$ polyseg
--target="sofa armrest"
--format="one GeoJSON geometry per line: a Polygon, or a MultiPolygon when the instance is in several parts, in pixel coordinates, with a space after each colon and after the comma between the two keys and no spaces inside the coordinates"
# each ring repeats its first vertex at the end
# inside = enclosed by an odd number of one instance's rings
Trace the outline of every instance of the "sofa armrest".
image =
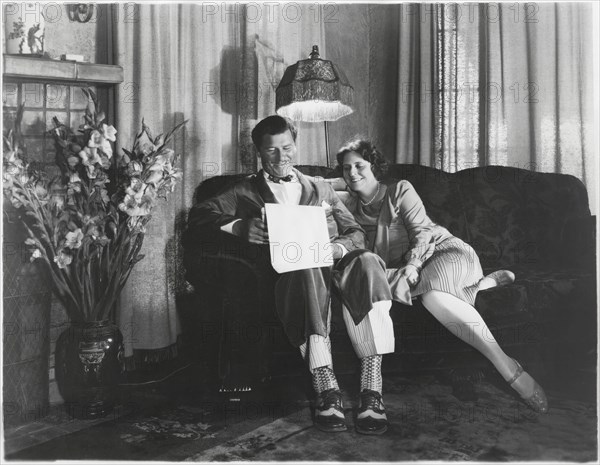
{"type": "Polygon", "coordinates": [[[184,266],[186,270],[186,280],[196,287],[209,286],[225,295],[244,289],[249,285],[256,289],[257,284],[272,283],[273,270],[270,266],[270,258],[268,246],[262,246],[250,244],[224,232],[217,232],[212,235],[203,237],[193,244],[189,244],[185,247],[184,260],[184,266]]]}
{"type": "MultiPolygon", "coordinates": [[[[274,310],[274,296],[275,274],[269,262],[268,246],[257,246],[243,242],[233,236],[223,233],[218,233],[204,238],[185,248],[184,259],[186,278],[193,286],[199,304],[195,309],[195,318],[201,322],[195,329],[200,335],[203,357],[217,370],[215,374],[220,381],[223,395],[242,386],[247,387],[258,385],[258,381],[267,376],[271,340],[275,334],[276,316],[274,310]]],[[[239,394],[235,392],[234,397],[239,400],[239,394]]]]}
{"type": "Polygon", "coordinates": [[[596,216],[585,216],[587,217],[571,218],[565,221],[561,234],[561,242],[564,246],[560,252],[561,262],[569,266],[586,269],[594,269],[596,261],[596,216]]]}
{"type": "Polygon", "coordinates": [[[234,255],[223,253],[218,253],[212,254],[208,253],[193,257],[185,260],[186,276],[187,280],[194,285],[195,288],[204,287],[211,288],[221,293],[227,293],[230,289],[235,290],[236,288],[243,287],[244,283],[252,279],[257,279],[261,272],[249,261],[234,255]]]}

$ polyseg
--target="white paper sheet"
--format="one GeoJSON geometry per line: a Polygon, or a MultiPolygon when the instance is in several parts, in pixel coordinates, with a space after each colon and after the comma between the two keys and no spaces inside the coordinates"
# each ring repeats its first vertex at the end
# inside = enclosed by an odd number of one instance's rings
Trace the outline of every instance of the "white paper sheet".
{"type": "Polygon", "coordinates": [[[270,246],[271,262],[274,269],[279,273],[283,273],[296,270],[325,267],[333,265],[333,260],[326,219],[325,210],[322,206],[307,206],[276,204],[267,203],[265,207],[270,246]]]}

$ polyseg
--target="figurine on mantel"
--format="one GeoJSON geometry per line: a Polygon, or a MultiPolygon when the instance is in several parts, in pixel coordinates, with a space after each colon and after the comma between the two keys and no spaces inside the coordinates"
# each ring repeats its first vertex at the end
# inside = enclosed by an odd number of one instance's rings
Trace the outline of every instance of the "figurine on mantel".
{"type": "Polygon", "coordinates": [[[10,54],[33,55],[43,56],[44,47],[44,29],[45,21],[40,3],[12,3],[5,6],[4,19],[5,29],[7,33],[6,38],[6,53],[10,54]]]}

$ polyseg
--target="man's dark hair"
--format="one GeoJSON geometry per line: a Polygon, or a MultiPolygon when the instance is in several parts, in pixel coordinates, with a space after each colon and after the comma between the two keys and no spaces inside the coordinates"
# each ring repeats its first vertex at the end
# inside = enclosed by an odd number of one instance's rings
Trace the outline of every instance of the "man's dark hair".
{"type": "Polygon", "coordinates": [[[282,134],[287,130],[289,130],[295,143],[297,135],[297,130],[292,121],[286,118],[276,115],[272,115],[260,121],[254,128],[251,135],[252,136],[252,140],[257,149],[260,149],[260,145],[262,141],[263,136],[267,134],[272,135],[282,134]]]}

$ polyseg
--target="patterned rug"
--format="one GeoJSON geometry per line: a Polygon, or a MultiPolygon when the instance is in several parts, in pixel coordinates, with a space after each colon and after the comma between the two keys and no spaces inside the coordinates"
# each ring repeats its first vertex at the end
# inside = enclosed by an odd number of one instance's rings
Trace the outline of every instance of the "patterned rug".
{"type": "Polygon", "coordinates": [[[550,411],[545,415],[539,415],[531,411],[509,393],[485,381],[477,386],[479,400],[475,402],[459,402],[452,396],[450,388],[430,379],[417,385],[401,380],[389,386],[384,398],[391,426],[387,433],[378,437],[360,435],[354,431],[352,415],[353,400],[346,397],[348,432],[326,434],[313,428],[308,409],[302,410],[256,429],[244,435],[191,456],[187,461],[286,461],[290,460],[325,461],[404,461],[426,460],[437,461],[563,461],[584,462],[597,460],[597,419],[595,402],[586,402],[549,395],[550,411]]]}
{"type": "MultiPolygon", "coordinates": [[[[210,401],[195,387],[188,387],[182,379],[172,384],[176,391],[162,392],[144,391],[143,398],[131,397],[129,412],[124,411],[122,416],[48,441],[7,456],[8,460],[108,460],[220,462],[239,461],[287,461],[392,462],[411,461],[559,461],[582,462],[597,460],[597,422],[595,392],[582,397],[573,391],[547,388],[551,411],[545,415],[537,415],[525,407],[504,384],[488,378],[476,385],[477,401],[459,401],[452,393],[452,387],[429,375],[407,377],[387,375],[384,381],[384,398],[391,428],[382,436],[357,435],[353,427],[353,410],[356,406],[356,392],[344,391],[348,432],[328,434],[318,431],[312,425],[308,400],[297,392],[289,393],[286,401],[261,400],[233,403],[210,401]]],[[[356,378],[340,378],[341,387],[356,385],[356,378]]],[[[298,383],[285,382],[286,388],[298,388],[298,383]]]]}

